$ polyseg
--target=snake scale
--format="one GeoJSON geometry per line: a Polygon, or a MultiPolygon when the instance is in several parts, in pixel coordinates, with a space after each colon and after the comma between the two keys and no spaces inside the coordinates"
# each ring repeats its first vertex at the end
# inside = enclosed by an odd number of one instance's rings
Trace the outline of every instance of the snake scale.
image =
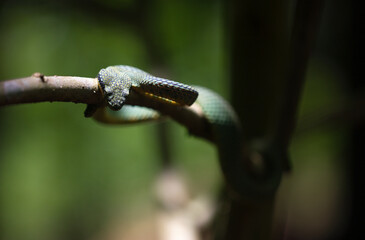
{"type": "MultiPolygon", "coordinates": [[[[243,161],[242,146],[243,146],[242,133],[240,122],[235,112],[229,103],[220,96],[212,91],[206,88],[198,86],[191,87],[187,85],[173,81],[153,76],[146,72],[134,67],[122,65],[111,66],[101,70],[98,75],[98,80],[100,85],[103,90],[105,99],[109,108],[104,108],[100,110],[106,113],[94,119],[104,123],[131,123],[145,121],[153,119],[159,119],[161,116],[157,111],[147,108],[135,106],[124,105],[131,89],[150,97],[157,98],[172,104],[185,105],[191,106],[194,102],[200,106],[208,123],[213,136],[213,140],[217,147],[219,158],[219,162],[225,179],[229,188],[239,196],[248,196],[260,197],[273,194],[279,184],[280,178],[278,167],[269,152],[262,152],[263,156],[268,164],[270,174],[264,178],[255,178],[255,176],[251,176],[247,170],[247,161],[243,161]]],[[[84,116],[91,116],[95,111],[95,106],[89,105],[84,116]]]]}

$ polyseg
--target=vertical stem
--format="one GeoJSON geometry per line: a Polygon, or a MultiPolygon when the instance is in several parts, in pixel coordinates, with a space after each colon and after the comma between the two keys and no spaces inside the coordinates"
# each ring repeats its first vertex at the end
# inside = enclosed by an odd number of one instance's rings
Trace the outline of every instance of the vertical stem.
{"type": "MultiPolygon", "coordinates": [[[[287,0],[230,0],[226,9],[227,24],[231,61],[232,103],[241,120],[245,139],[248,142],[258,138],[263,139],[270,134],[275,124],[274,120],[278,110],[285,72],[285,65],[287,61],[288,29],[288,13],[289,5],[287,0]]],[[[270,239],[271,233],[275,196],[271,196],[264,200],[260,201],[253,199],[245,201],[232,200],[227,229],[225,239],[270,239]]]]}
{"type": "MultiPolygon", "coordinates": [[[[246,140],[262,139],[267,140],[273,134],[274,145],[270,147],[274,152],[284,153],[277,161],[283,161],[285,166],[289,165],[286,157],[286,153],[292,134],[295,125],[297,109],[301,90],[304,82],[306,69],[309,56],[313,43],[322,7],[323,1],[309,0],[297,0],[291,43],[289,46],[289,2],[285,0],[269,1],[231,0],[227,8],[228,26],[230,33],[232,94],[233,104],[241,120],[246,140]]],[[[271,234],[271,221],[275,199],[274,196],[261,202],[253,200],[245,202],[232,200],[226,239],[269,239],[271,234]]]]}
{"type": "Polygon", "coordinates": [[[226,230],[226,235],[224,239],[238,239],[251,240],[270,239],[271,235],[273,211],[275,202],[274,199],[269,199],[264,202],[258,202],[254,203],[252,202],[232,201],[229,215],[228,226],[226,230]]]}
{"type": "Polygon", "coordinates": [[[172,161],[171,146],[173,145],[172,140],[173,139],[169,136],[170,134],[170,130],[167,122],[160,122],[156,127],[157,143],[158,145],[161,162],[160,163],[163,170],[170,167],[173,163],[172,161]]]}
{"type": "Polygon", "coordinates": [[[274,134],[273,141],[282,153],[283,158],[283,164],[284,168],[289,169],[290,164],[288,158],[287,150],[297,121],[297,109],[305,79],[307,67],[311,51],[315,41],[323,6],[323,0],[298,0],[296,5],[294,19],[289,55],[287,79],[284,87],[284,91],[282,97],[282,101],[277,123],[274,134]]]}
{"type": "Polygon", "coordinates": [[[231,75],[232,103],[241,120],[246,140],[251,141],[249,140],[266,137],[273,128],[273,120],[277,112],[284,77],[287,58],[287,48],[289,39],[288,28],[288,0],[231,0],[226,13],[228,20],[229,39],[231,58],[231,75]]]}

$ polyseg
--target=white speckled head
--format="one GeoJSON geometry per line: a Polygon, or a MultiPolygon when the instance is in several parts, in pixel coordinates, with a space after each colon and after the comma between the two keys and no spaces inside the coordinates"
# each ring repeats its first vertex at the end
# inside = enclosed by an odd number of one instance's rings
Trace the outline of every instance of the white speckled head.
{"type": "Polygon", "coordinates": [[[108,67],[108,68],[100,70],[98,77],[99,82],[102,88],[109,107],[113,110],[120,110],[124,104],[128,96],[131,85],[131,80],[129,76],[120,71],[115,67],[108,67]]]}

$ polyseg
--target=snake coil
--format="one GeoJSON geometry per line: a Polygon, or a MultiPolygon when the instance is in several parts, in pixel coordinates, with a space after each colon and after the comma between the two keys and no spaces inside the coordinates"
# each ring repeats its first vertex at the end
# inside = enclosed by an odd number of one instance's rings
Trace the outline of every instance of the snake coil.
{"type": "Polygon", "coordinates": [[[252,174],[250,161],[244,158],[247,154],[242,151],[244,145],[242,138],[242,130],[239,119],[230,104],[217,94],[207,88],[196,86],[193,88],[187,85],[173,81],[156,77],[149,74],[141,70],[130,66],[119,65],[105,68],[100,71],[98,75],[99,82],[106,98],[106,102],[109,107],[101,110],[94,110],[98,106],[89,105],[85,112],[85,116],[90,116],[95,112],[94,119],[101,122],[119,124],[131,123],[159,119],[161,116],[157,111],[137,106],[132,107],[127,105],[122,108],[130,92],[131,88],[139,92],[168,100],[183,105],[190,105],[195,101],[201,108],[208,123],[213,138],[218,150],[219,160],[220,165],[228,186],[239,196],[264,197],[274,194],[280,182],[281,176],[280,156],[276,154],[274,148],[263,148],[259,151],[262,161],[262,165],[264,169],[263,174],[252,174]]]}
{"type": "Polygon", "coordinates": [[[265,172],[262,177],[250,173],[250,165],[243,158],[244,154],[242,150],[243,148],[242,130],[239,119],[232,107],[227,101],[217,94],[206,88],[198,86],[193,87],[199,91],[199,96],[196,103],[200,105],[206,118],[209,122],[215,143],[217,147],[219,158],[219,162],[225,179],[230,189],[239,196],[248,196],[258,198],[269,196],[274,194],[281,180],[281,166],[274,151],[268,148],[264,147],[258,150],[265,167],[265,172]]]}

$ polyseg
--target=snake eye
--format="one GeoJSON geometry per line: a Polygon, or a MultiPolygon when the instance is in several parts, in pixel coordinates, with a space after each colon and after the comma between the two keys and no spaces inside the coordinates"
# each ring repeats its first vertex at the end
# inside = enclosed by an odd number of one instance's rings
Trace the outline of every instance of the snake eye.
{"type": "Polygon", "coordinates": [[[112,96],[113,94],[112,88],[109,86],[104,86],[104,89],[103,89],[105,97],[109,100],[112,96]]]}

